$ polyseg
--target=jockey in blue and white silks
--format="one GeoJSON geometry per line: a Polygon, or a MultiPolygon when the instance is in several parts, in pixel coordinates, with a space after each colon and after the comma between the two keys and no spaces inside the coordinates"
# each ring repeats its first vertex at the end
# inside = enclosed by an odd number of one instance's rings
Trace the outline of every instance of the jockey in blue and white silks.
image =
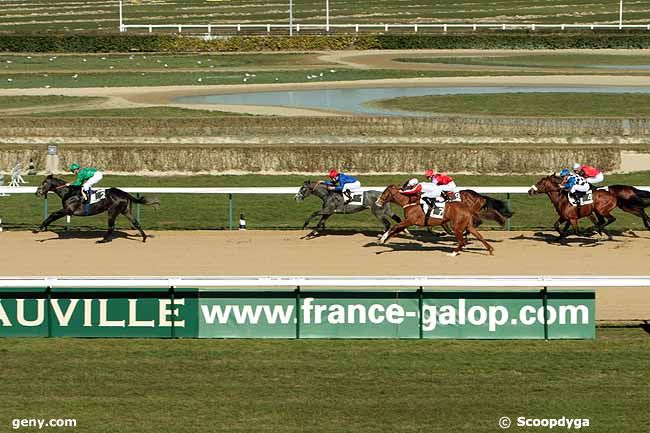
{"type": "Polygon", "coordinates": [[[362,184],[354,177],[341,173],[334,169],[332,169],[328,172],[330,180],[323,183],[328,186],[328,190],[342,193],[346,198],[346,203],[352,199],[352,193],[360,189],[362,184]]]}
{"type": "Polygon", "coordinates": [[[569,190],[570,194],[577,198],[575,193],[579,192],[584,194],[590,190],[590,184],[581,176],[575,173],[571,173],[568,169],[564,169],[560,172],[560,176],[564,179],[561,185],[563,188],[569,190]]]}

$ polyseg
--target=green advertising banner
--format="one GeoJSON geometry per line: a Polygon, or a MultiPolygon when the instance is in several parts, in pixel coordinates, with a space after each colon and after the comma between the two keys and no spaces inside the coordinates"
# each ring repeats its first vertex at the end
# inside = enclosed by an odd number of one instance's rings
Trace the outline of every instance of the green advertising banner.
{"type": "Polygon", "coordinates": [[[322,291],[294,291],[167,289],[72,289],[0,289],[0,337],[135,337],[166,338],[360,338],[449,339],[595,339],[595,291],[502,290],[498,291],[477,290],[471,291],[450,290],[322,291]]]}

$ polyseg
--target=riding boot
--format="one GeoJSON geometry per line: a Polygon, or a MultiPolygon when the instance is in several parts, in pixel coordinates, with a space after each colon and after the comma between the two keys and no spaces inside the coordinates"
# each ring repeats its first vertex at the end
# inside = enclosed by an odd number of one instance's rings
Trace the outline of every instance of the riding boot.
{"type": "Polygon", "coordinates": [[[351,192],[350,190],[346,190],[342,192],[345,198],[344,203],[344,204],[348,204],[352,201],[353,197],[351,192]]]}

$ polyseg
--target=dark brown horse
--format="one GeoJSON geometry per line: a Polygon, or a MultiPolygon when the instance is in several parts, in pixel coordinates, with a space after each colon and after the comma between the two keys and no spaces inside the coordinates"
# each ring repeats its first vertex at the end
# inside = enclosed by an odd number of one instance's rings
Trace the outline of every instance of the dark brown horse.
{"type": "Polygon", "coordinates": [[[617,198],[617,206],[623,211],[641,218],[646,228],[650,231],[650,217],[646,214],[645,209],[650,206],[650,192],[638,189],[632,186],[622,185],[612,185],[606,188],[617,198]]]}
{"type": "Polygon", "coordinates": [[[553,174],[540,179],[528,192],[529,195],[533,195],[545,193],[553,204],[560,218],[555,222],[554,227],[561,234],[557,240],[562,241],[568,234],[569,225],[573,228],[575,234],[579,234],[578,223],[579,219],[587,217],[593,221],[598,232],[604,232],[610,240],[613,239],[605,227],[613,222],[617,219],[610,213],[617,205],[617,199],[613,194],[603,190],[595,190],[593,193],[593,204],[587,204],[579,206],[573,206],[569,201],[568,196],[563,190],[561,185],[563,178],[553,174]],[[564,229],[560,229],[561,223],[565,223],[564,229]],[[593,219],[592,214],[597,218],[593,219]]]}
{"type": "Polygon", "coordinates": [[[404,209],[404,220],[400,223],[393,226],[380,238],[380,242],[384,243],[393,236],[413,225],[423,227],[450,224],[453,232],[458,244],[457,248],[450,255],[454,256],[460,253],[466,243],[463,234],[467,230],[483,244],[492,256],[494,248],[487,242],[475,227],[481,221],[477,214],[461,202],[450,202],[446,204],[443,218],[427,218],[420,204],[420,200],[419,196],[410,196],[400,193],[400,189],[397,185],[392,185],[387,187],[377,201],[377,206],[382,206],[386,203],[393,202],[400,206],[404,209]]]}

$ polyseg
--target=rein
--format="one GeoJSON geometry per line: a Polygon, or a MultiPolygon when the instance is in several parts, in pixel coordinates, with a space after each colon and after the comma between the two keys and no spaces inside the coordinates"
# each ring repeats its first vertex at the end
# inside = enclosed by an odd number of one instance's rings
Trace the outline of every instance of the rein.
{"type": "Polygon", "coordinates": [[[419,203],[415,202],[414,203],[410,203],[402,206],[403,209],[405,209],[412,206],[419,205],[419,203]]]}

